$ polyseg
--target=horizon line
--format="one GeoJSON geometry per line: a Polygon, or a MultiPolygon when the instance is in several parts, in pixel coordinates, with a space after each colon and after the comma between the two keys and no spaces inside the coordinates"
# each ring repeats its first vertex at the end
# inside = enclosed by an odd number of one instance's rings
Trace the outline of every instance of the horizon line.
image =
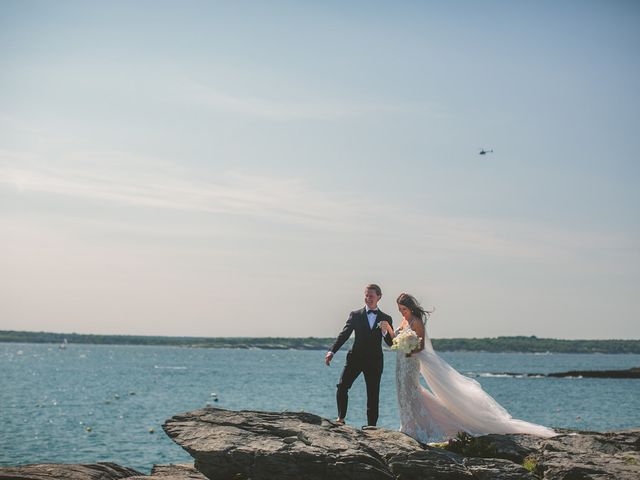
{"type": "MultiPolygon", "coordinates": [[[[88,333],[68,332],[55,332],[40,330],[0,330],[0,334],[7,333],[20,333],[43,334],[78,336],[105,336],[120,337],[167,338],[194,339],[332,339],[336,336],[228,336],[165,335],[139,334],[88,333]]],[[[480,340],[506,338],[517,338],[541,340],[576,341],[640,341],[640,338],[569,338],[547,337],[539,337],[535,335],[500,335],[502,336],[482,337],[429,337],[433,339],[446,340],[457,340],[461,339],[476,340],[480,340]]],[[[1,340],[0,343],[8,343],[1,340]]]]}

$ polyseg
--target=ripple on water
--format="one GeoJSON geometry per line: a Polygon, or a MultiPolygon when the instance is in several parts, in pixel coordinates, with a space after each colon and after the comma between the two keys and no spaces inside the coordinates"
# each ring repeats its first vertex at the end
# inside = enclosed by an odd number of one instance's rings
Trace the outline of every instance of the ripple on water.
{"type": "MultiPolygon", "coordinates": [[[[312,412],[330,418],[335,417],[335,388],[346,354],[340,351],[330,369],[322,361],[325,352],[205,349],[161,347],[68,345],[64,351],[44,345],[20,344],[0,344],[0,368],[3,374],[0,396],[0,423],[3,427],[0,437],[0,465],[34,462],[83,462],[112,461],[148,472],[153,463],[185,463],[191,458],[162,432],[161,424],[174,414],[203,407],[208,403],[222,408],[312,412]]],[[[568,355],[498,354],[467,352],[445,352],[442,356],[457,369],[472,376],[516,417],[553,426],[601,430],[640,426],[640,380],[539,378],[485,375],[491,372],[539,372],[640,367],[640,355],[568,355]]],[[[386,363],[381,388],[381,427],[397,428],[399,422],[395,405],[395,352],[385,354],[386,363]]],[[[364,379],[359,378],[351,389],[348,421],[354,425],[366,424],[364,379]]]]}

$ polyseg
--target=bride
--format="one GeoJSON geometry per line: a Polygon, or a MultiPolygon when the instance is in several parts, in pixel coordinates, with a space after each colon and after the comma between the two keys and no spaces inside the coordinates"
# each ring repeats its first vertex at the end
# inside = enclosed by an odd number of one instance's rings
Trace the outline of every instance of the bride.
{"type": "Polygon", "coordinates": [[[510,414],[489,395],[482,388],[478,382],[459,373],[439,356],[434,350],[425,329],[425,323],[430,313],[422,308],[414,297],[403,292],[397,299],[398,309],[404,318],[400,326],[395,332],[388,324],[380,325],[393,337],[406,329],[412,329],[420,339],[420,347],[408,354],[398,350],[396,366],[396,383],[401,425],[400,431],[423,443],[432,442],[454,437],[457,433],[462,431],[473,435],[515,433],[530,434],[545,437],[556,435],[555,431],[543,426],[512,418],[510,414]],[[424,378],[429,389],[424,388],[420,383],[420,374],[424,378]]]}

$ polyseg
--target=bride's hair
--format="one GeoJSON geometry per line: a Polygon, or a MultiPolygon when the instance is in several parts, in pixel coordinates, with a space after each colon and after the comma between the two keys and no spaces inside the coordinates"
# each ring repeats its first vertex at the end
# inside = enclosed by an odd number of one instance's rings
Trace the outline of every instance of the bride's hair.
{"type": "Polygon", "coordinates": [[[404,306],[408,308],[414,316],[421,319],[424,323],[428,319],[435,309],[427,310],[421,307],[419,303],[416,298],[409,294],[402,292],[397,299],[397,303],[404,306]]]}

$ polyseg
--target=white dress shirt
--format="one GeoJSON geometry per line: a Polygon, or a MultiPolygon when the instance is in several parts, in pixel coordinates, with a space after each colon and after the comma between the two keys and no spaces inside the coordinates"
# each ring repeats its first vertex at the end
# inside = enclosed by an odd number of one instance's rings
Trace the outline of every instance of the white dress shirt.
{"type": "Polygon", "coordinates": [[[373,314],[372,311],[372,310],[367,309],[367,316],[370,328],[371,329],[373,329],[377,316],[377,314],[373,314]]]}
{"type": "MultiPolygon", "coordinates": [[[[368,307],[365,307],[368,321],[369,323],[370,329],[373,329],[376,321],[377,315],[372,313],[372,309],[371,311],[368,307]]],[[[388,336],[390,332],[384,331],[382,336],[388,336]]]]}

